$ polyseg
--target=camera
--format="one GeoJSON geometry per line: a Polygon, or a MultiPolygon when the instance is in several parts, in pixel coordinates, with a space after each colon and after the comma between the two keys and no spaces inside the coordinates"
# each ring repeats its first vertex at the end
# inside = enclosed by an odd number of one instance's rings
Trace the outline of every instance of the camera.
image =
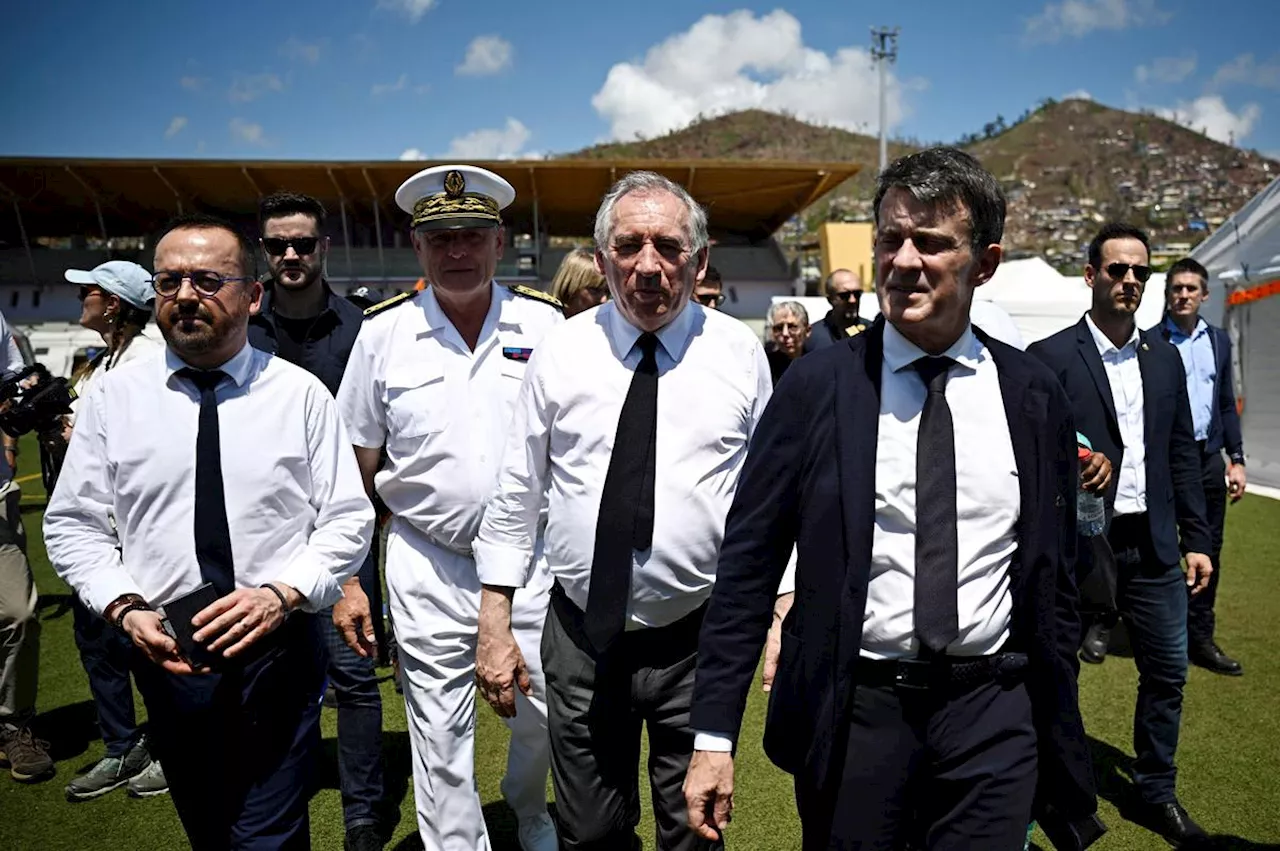
{"type": "Polygon", "coordinates": [[[0,383],[0,429],[12,436],[17,437],[30,432],[36,432],[40,448],[42,476],[47,493],[51,493],[65,456],[66,444],[62,436],[64,417],[71,413],[71,403],[76,397],[66,378],[53,377],[44,365],[38,363],[27,367],[0,383]]]}

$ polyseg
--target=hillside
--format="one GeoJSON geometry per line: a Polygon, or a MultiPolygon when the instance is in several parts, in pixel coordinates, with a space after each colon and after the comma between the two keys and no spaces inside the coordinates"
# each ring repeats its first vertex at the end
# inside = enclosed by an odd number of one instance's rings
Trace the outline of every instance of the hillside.
{"type": "MultiPolygon", "coordinates": [[[[999,177],[1011,199],[1004,245],[1013,254],[1037,253],[1067,271],[1079,268],[1083,246],[1098,223],[1115,217],[1150,228],[1154,243],[1175,254],[1189,249],[1280,173],[1280,165],[1251,152],[1225,145],[1159,117],[1116,110],[1091,101],[1071,100],[1059,103],[1049,101],[1006,128],[1002,119],[984,127],[985,138],[967,138],[965,147],[999,177]]],[[[855,161],[865,164],[863,172],[811,207],[800,231],[811,232],[821,220],[869,220],[873,180],[878,157],[877,139],[835,128],[815,126],[787,116],[751,110],[699,121],[686,128],[656,139],[598,145],[569,156],[600,158],[731,159],[776,159],[802,161],[855,161]]],[[[890,142],[890,158],[910,150],[910,145],[890,142]]]]}

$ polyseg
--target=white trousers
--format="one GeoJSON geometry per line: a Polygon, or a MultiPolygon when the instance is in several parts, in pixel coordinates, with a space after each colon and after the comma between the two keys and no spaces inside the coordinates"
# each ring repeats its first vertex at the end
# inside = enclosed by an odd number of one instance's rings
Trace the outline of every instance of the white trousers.
{"type": "MultiPolygon", "coordinates": [[[[419,830],[426,851],[488,851],[490,846],[475,777],[476,684],[475,669],[480,585],[473,559],[439,547],[415,528],[397,517],[391,524],[385,559],[386,579],[400,661],[413,759],[414,790],[419,830]]],[[[546,786],[549,769],[549,743],[540,646],[552,579],[541,557],[530,586],[517,590],[513,600],[513,633],[528,665],[534,693],[530,699],[516,690],[517,717],[505,720],[512,734],[502,792],[519,819],[546,813],[546,786]]]]}

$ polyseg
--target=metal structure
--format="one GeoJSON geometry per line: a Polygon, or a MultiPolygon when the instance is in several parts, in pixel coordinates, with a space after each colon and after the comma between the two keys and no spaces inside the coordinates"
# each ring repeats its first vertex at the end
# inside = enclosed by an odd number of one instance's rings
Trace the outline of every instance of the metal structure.
{"type": "Polygon", "coordinates": [[[871,29],[872,41],[870,55],[877,64],[879,76],[879,171],[881,172],[887,167],[887,65],[896,63],[899,28],[880,27],[871,29]]]}

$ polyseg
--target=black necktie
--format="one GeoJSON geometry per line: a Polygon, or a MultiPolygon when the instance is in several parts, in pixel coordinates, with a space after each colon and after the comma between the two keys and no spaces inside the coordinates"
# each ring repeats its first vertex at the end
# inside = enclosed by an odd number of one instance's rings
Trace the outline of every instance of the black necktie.
{"type": "Polygon", "coordinates": [[[918,435],[916,474],[916,527],[914,605],[915,630],[922,647],[939,654],[959,635],[957,603],[958,563],[955,448],[952,414],[945,396],[948,369],[955,363],[947,357],[925,357],[913,364],[929,390],[921,417],[918,435]]]}
{"type": "Polygon", "coordinates": [[[196,555],[202,579],[212,584],[221,596],[231,593],[235,588],[234,567],[220,455],[219,424],[215,388],[227,375],[220,370],[206,371],[184,368],[177,374],[193,383],[200,392],[200,407],[196,448],[195,505],[194,534],[196,555]]]}
{"type": "Polygon", "coordinates": [[[596,533],[585,623],[586,635],[598,652],[604,652],[625,627],[626,606],[630,596],[631,568],[634,550],[648,550],[652,544],[654,517],[654,491],[658,373],[655,355],[658,339],[646,331],[636,342],[643,355],[634,373],[619,419],[616,435],[603,489],[596,533]]]}

